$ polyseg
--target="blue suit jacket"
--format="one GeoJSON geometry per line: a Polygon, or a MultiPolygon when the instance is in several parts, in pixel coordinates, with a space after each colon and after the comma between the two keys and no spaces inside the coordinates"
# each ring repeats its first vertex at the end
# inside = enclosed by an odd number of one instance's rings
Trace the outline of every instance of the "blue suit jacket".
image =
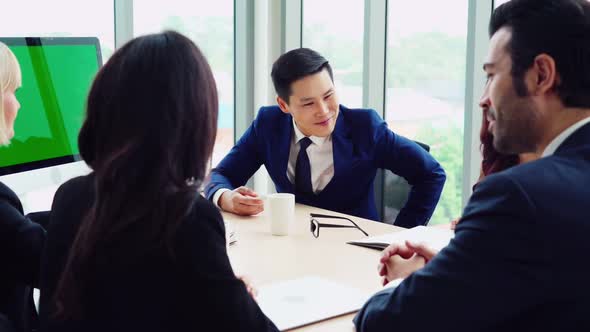
{"type": "Polygon", "coordinates": [[[354,320],[359,331],[590,331],[590,296],[588,256],[590,245],[590,123],[579,129],[560,146],[554,155],[489,176],[477,186],[467,206],[451,243],[423,268],[410,276],[396,288],[380,292],[368,301],[354,320]]]}
{"type": "MultiPolygon", "coordinates": [[[[334,166],[334,177],[320,193],[311,197],[296,196],[296,202],[375,220],[379,219],[375,205],[373,184],[377,168],[388,169],[406,179],[413,187],[405,207],[400,211],[395,224],[408,227],[427,223],[439,199],[445,180],[445,172],[431,155],[414,142],[392,132],[374,110],[360,109],[350,109],[340,106],[340,112],[332,135],[334,166]]],[[[209,200],[221,188],[235,188],[245,184],[250,177],[264,164],[276,187],[277,192],[294,193],[294,186],[287,177],[287,170],[293,126],[291,115],[283,113],[278,106],[262,107],[252,124],[230,152],[212,172],[210,182],[206,187],[206,195],[209,200]]]]}

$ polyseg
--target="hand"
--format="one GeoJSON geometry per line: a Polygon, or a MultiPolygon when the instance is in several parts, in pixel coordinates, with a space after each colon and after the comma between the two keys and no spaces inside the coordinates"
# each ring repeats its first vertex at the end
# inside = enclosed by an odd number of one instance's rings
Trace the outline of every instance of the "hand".
{"type": "Polygon", "coordinates": [[[453,230],[455,230],[457,224],[460,220],[460,218],[455,218],[457,219],[452,220],[450,225],[450,229],[453,230]]]}
{"type": "Polygon", "coordinates": [[[423,267],[426,263],[424,258],[419,255],[415,254],[408,258],[404,258],[399,255],[395,255],[389,258],[389,260],[384,264],[386,273],[382,279],[382,284],[383,286],[387,285],[390,281],[400,278],[405,278],[414,272],[418,270],[423,267]]]}
{"type": "Polygon", "coordinates": [[[249,294],[255,299],[258,294],[258,292],[249,278],[243,275],[239,275],[241,276],[235,276],[244,283],[249,294]]]}
{"type": "MultiPolygon", "coordinates": [[[[378,266],[378,274],[386,278],[389,272],[389,268],[388,264],[391,258],[397,256],[403,259],[407,259],[411,258],[414,254],[407,246],[394,243],[392,243],[382,251],[382,254],[378,266]]],[[[390,279],[384,279],[384,285],[391,280],[396,278],[392,278],[390,279]]]]}
{"type": "Polygon", "coordinates": [[[421,268],[437,254],[437,251],[421,243],[414,243],[407,240],[404,245],[394,244],[389,245],[382,253],[378,267],[378,274],[383,277],[382,281],[384,286],[390,281],[399,278],[404,278],[421,268]]]}
{"type": "Polygon", "coordinates": [[[258,194],[252,190],[246,187],[239,187],[239,188],[229,191],[224,192],[219,199],[218,205],[222,210],[240,215],[248,216],[258,214],[264,210],[263,200],[259,198],[258,194]]]}
{"type": "Polygon", "coordinates": [[[407,248],[416,254],[424,258],[425,259],[425,263],[429,262],[438,252],[438,251],[432,248],[427,246],[423,243],[418,243],[414,242],[406,241],[406,244],[407,248]]]}

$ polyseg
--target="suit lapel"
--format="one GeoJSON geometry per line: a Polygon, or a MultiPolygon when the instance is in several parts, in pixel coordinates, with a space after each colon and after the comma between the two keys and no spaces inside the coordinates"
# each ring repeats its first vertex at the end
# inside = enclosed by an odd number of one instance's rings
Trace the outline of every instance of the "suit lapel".
{"type": "MultiPolygon", "coordinates": [[[[353,162],[354,147],[350,135],[350,131],[344,119],[343,113],[343,109],[341,106],[340,111],[334,131],[332,135],[333,147],[334,169],[334,179],[347,174],[349,171],[353,162]]],[[[334,181],[331,181],[329,185],[334,181]]]]}
{"type": "Polygon", "coordinates": [[[283,188],[290,188],[289,192],[294,193],[294,186],[289,180],[287,176],[288,163],[292,137],[293,133],[293,128],[292,115],[286,114],[281,120],[280,131],[278,134],[277,140],[278,144],[276,145],[278,149],[277,151],[274,151],[278,157],[277,161],[278,163],[276,170],[281,174],[277,174],[277,178],[283,183],[283,188]]]}

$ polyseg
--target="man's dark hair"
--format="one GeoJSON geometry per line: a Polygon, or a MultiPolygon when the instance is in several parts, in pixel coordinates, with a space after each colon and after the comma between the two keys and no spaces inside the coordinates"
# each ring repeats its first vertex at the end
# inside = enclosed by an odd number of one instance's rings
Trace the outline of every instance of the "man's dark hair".
{"type": "Polygon", "coordinates": [[[290,51],[280,56],[273,64],[271,75],[275,90],[278,96],[288,104],[289,102],[289,97],[292,93],[291,84],[296,81],[307,76],[320,72],[325,68],[333,81],[333,74],[332,69],[329,63],[324,57],[314,50],[307,48],[298,48],[290,51]]]}
{"type": "Polygon", "coordinates": [[[535,57],[544,53],[550,56],[555,60],[558,79],[555,89],[558,95],[566,107],[590,107],[590,4],[585,0],[512,0],[500,6],[493,12],[489,26],[489,33],[490,37],[503,27],[511,29],[512,37],[507,47],[512,61],[512,68],[511,72],[517,95],[521,96],[527,96],[527,91],[524,81],[524,74],[533,64],[535,57]]]}

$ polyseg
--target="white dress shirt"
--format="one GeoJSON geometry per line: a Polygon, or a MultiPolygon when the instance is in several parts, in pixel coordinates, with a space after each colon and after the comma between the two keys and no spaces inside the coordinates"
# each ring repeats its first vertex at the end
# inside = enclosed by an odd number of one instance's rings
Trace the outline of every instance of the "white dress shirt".
{"type": "Polygon", "coordinates": [[[572,125],[566,129],[558,135],[550,142],[542,153],[542,157],[552,156],[554,153],[565,140],[570,136],[577,130],[586,124],[590,122],[590,117],[581,120],[572,125]]]}
{"type": "MultiPolygon", "coordinates": [[[[312,142],[306,150],[310,163],[312,186],[313,191],[317,194],[323,190],[332,179],[334,175],[333,143],[331,135],[327,137],[308,136],[312,142]]],[[[294,135],[291,138],[290,150],[287,170],[286,170],[289,181],[294,184],[295,182],[295,169],[297,158],[300,148],[299,141],[306,136],[302,133],[293,120],[294,135]]],[[[218,202],[222,194],[230,189],[224,188],[216,191],[212,200],[215,205],[219,207],[218,202]]]]}
{"type": "MultiPolygon", "coordinates": [[[[317,194],[323,190],[334,176],[333,144],[331,135],[326,137],[308,136],[312,142],[306,150],[310,163],[312,186],[313,191],[317,194]]],[[[287,171],[287,177],[291,183],[295,183],[295,168],[297,159],[300,149],[299,141],[306,137],[298,128],[293,120],[294,134],[291,140],[289,159],[287,171]]]]}

